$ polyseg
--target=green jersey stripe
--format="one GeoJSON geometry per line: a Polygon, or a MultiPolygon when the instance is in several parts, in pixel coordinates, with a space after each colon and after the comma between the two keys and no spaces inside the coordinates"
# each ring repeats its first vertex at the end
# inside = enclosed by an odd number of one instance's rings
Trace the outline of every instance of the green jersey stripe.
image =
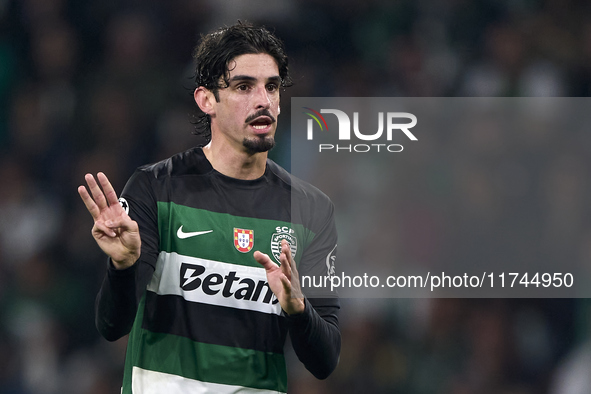
{"type": "Polygon", "coordinates": [[[135,365],[143,369],[181,376],[185,378],[206,382],[286,392],[287,388],[287,378],[285,360],[283,355],[273,353],[195,342],[183,337],[174,335],[155,333],[141,329],[141,341],[150,345],[149,351],[139,351],[135,365]]]}
{"type": "MultiPolygon", "coordinates": [[[[122,394],[201,393],[256,393],[259,389],[272,393],[287,392],[286,361],[281,353],[288,330],[288,321],[282,314],[276,298],[269,289],[264,270],[253,258],[254,251],[258,250],[269,255],[272,260],[279,264],[280,246],[284,239],[288,242],[300,272],[326,273],[325,258],[336,242],[332,205],[327,197],[315,188],[291,176],[270,160],[264,176],[254,181],[235,180],[215,172],[200,149],[193,149],[156,164],[140,168],[130,180],[122,194],[129,203],[130,216],[138,222],[142,239],[142,262],[155,270],[147,287],[142,283],[138,291],[144,291],[129,338],[122,394]]],[[[296,337],[307,337],[305,333],[298,333],[296,337]]]]}
{"type": "Polygon", "coordinates": [[[158,223],[160,238],[160,250],[212,260],[223,261],[234,264],[247,266],[260,267],[252,256],[256,249],[271,256],[277,253],[277,246],[282,238],[287,238],[291,245],[295,261],[299,263],[301,254],[296,251],[305,249],[315,235],[301,225],[282,221],[230,215],[226,213],[219,213],[185,206],[169,202],[158,202],[158,223]],[[284,231],[292,232],[285,235],[284,231]]]}

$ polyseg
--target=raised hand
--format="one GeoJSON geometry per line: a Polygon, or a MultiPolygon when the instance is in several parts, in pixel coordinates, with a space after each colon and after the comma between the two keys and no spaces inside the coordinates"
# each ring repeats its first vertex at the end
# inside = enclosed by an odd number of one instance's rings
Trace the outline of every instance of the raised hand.
{"type": "Polygon", "coordinates": [[[289,315],[302,313],[305,308],[304,297],[301,291],[296,265],[291,255],[291,250],[289,244],[286,240],[282,240],[280,259],[281,264],[280,266],[273,262],[268,255],[256,250],[253,255],[256,261],[265,268],[268,282],[271,289],[278,299],[283,310],[289,315]]]}
{"type": "Polygon", "coordinates": [[[92,234],[98,245],[111,259],[116,269],[128,268],[139,259],[141,248],[141,241],[137,222],[131,219],[119,203],[116,193],[105,174],[98,172],[97,177],[100,187],[92,174],[86,174],[85,178],[92,197],[84,186],[79,186],[78,191],[86,207],[92,216],[95,224],[92,229],[92,234]]]}

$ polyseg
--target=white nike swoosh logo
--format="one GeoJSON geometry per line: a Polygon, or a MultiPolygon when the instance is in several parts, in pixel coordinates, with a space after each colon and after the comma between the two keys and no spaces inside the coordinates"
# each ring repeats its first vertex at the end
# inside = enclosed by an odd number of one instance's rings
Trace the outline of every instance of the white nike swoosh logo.
{"type": "Polygon", "coordinates": [[[182,231],[183,225],[181,225],[178,230],[177,233],[178,238],[183,239],[184,239],[195,236],[206,234],[212,232],[213,230],[200,231],[194,232],[184,232],[182,231]]]}

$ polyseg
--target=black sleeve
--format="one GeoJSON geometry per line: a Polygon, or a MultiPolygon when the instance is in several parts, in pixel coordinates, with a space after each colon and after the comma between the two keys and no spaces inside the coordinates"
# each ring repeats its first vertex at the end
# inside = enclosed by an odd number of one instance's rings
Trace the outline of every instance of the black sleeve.
{"type": "Polygon", "coordinates": [[[128,334],[131,330],[140,300],[147,285],[155,269],[148,264],[141,261],[126,269],[120,270],[116,270],[109,258],[107,271],[100,290],[97,296],[95,307],[95,320],[96,326],[100,334],[108,341],[114,341],[128,334]]]}
{"type": "Polygon", "coordinates": [[[318,379],[325,379],[332,373],[338,364],[341,346],[341,336],[338,323],[339,300],[331,297],[330,299],[305,299],[306,305],[304,313],[287,317],[290,324],[289,331],[294,350],[298,358],[311,373],[318,379]]]}
{"type": "MultiPolygon", "coordinates": [[[[316,378],[325,379],[332,373],[338,364],[341,346],[341,336],[338,323],[338,313],[340,305],[337,293],[328,287],[324,289],[303,289],[306,305],[304,313],[287,317],[290,324],[289,332],[295,352],[299,359],[304,365],[316,378]]],[[[314,229],[314,237],[304,250],[304,254],[298,266],[300,281],[306,275],[314,277],[324,277],[334,275],[334,267],[337,250],[337,233],[334,218],[334,206],[326,196],[322,195],[318,200],[303,204],[311,210],[307,217],[312,218],[313,224],[309,227],[314,229]]]]}
{"type": "Polygon", "coordinates": [[[139,260],[131,267],[121,270],[116,270],[109,258],[107,271],[95,303],[95,323],[100,334],[109,341],[114,341],[129,333],[133,324],[139,303],[154,272],[159,246],[157,220],[157,206],[150,183],[149,172],[138,169],[129,180],[120,196],[127,208],[129,216],[138,223],[141,239],[141,254],[139,260]]]}

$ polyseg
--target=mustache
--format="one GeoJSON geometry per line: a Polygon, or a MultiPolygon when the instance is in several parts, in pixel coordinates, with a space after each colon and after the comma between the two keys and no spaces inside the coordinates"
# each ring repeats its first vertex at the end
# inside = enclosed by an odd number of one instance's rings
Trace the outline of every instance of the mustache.
{"type": "Polygon", "coordinates": [[[272,123],[276,122],[276,120],[271,114],[268,109],[264,108],[249,116],[247,118],[244,122],[248,124],[257,118],[261,116],[265,116],[270,118],[272,123]]]}

